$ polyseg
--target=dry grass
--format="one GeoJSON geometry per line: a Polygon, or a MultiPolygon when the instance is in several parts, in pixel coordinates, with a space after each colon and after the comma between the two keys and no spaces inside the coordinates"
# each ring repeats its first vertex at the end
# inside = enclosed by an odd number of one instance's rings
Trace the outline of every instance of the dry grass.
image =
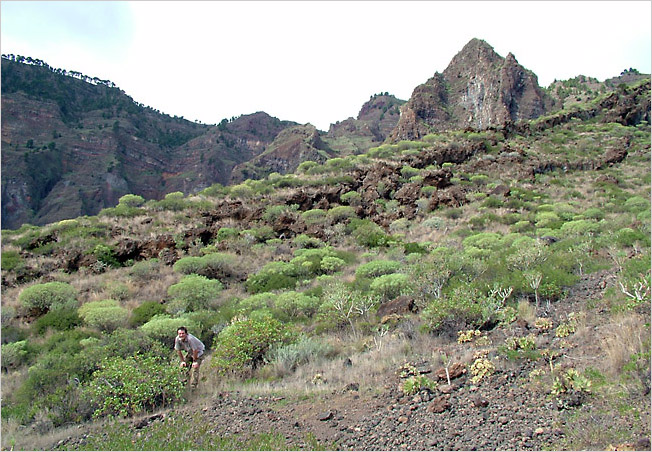
{"type": "Polygon", "coordinates": [[[633,355],[640,354],[649,353],[650,349],[650,335],[649,318],[635,313],[629,313],[613,320],[615,321],[605,327],[606,331],[603,348],[605,353],[606,358],[602,362],[605,371],[612,376],[618,376],[622,371],[624,366],[629,362],[633,355]]]}
{"type": "Polygon", "coordinates": [[[522,299],[518,301],[517,310],[517,314],[519,318],[524,320],[528,322],[529,324],[533,324],[537,317],[536,307],[526,299],[522,299]]]}
{"type": "MultiPolygon", "coordinates": [[[[280,379],[265,381],[258,379],[253,383],[231,382],[220,379],[209,368],[207,359],[204,364],[203,376],[205,380],[200,391],[206,396],[214,396],[224,390],[237,390],[244,394],[259,395],[282,394],[294,397],[314,395],[326,392],[340,391],[348,385],[354,383],[359,384],[360,390],[373,391],[381,390],[389,384],[393,384],[397,369],[407,362],[431,361],[433,369],[441,366],[432,352],[441,348],[443,343],[440,339],[415,332],[411,339],[398,335],[385,336],[381,342],[373,342],[372,336],[358,340],[359,344],[366,343],[367,347],[362,351],[355,351],[350,345],[351,338],[345,333],[334,334],[325,339],[339,353],[335,359],[324,358],[299,366],[295,372],[280,379]]],[[[265,374],[264,370],[258,374],[265,374]]]]}

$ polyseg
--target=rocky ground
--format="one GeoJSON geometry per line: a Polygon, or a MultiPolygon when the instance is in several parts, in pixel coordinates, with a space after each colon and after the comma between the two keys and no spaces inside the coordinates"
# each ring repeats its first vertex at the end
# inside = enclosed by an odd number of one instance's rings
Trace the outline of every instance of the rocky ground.
{"type": "MultiPolygon", "coordinates": [[[[424,389],[408,397],[398,388],[402,378],[399,371],[383,376],[383,384],[368,389],[355,382],[329,392],[316,392],[311,396],[256,396],[235,391],[221,392],[214,397],[197,400],[182,407],[129,421],[135,434],[146,435],[148,430],[174,416],[190,416],[209,426],[209,432],[220,436],[235,435],[243,439],[261,433],[281,433],[293,449],[312,449],[316,443],[329,450],[553,450],[565,447],[567,434],[580,431],[592,432],[597,429],[620,429],[627,432],[627,438],[616,444],[594,444],[595,449],[624,450],[650,450],[650,404],[638,393],[630,393],[630,402],[643,407],[639,422],[631,423],[631,418],[608,412],[609,408],[598,395],[570,392],[554,398],[533,383],[529,372],[542,366],[540,360],[514,360],[498,366],[494,374],[476,383],[472,381],[466,366],[449,365],[450,386],[443,368],[426,361],[413,363],[419,373],[439,383],[435,390],[424,389]],[[587,419],[592,425],[582,425],[587,419]]],[[[559,319],[586,306],[587,300],[597,299],[613,278],[609,271],[587,275],[571,290],[566,298],[551,308],[550,317],[559,319]]],[[[575,347],[573,341],[590,341],[591,333],[567,339],[565,358],[576,361],[589,360],[599,345],[575,347]]],[[[91,431],[82,431],[59,442],[51,448],[82,448],[91,431]]],[[[595,316],[586,320],[585,330],[598,329],[605,313],[597,309],[595,316]]],[[[549,333],[538,336],[539,346],[555,347],[560,339],[549,333]]],[[[498,327],[487,335],[494,344],[504,340],[506,331],[498,327]]],[[[523,333],[534,328],[522,323],[512,328],[523,328],[523,333]]]]}

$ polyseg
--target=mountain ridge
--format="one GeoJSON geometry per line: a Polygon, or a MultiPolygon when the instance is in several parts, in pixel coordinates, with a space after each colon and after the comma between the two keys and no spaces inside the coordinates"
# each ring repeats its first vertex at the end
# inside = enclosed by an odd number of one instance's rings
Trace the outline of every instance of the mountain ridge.
{"type": "Polygon", "coordinates": [[[293,171],[306,159],[321,162],[328,158],[361,153],[388,140],[394,142],[419,138],[433,131],[460,128],[481,129],[543,114],[562,103],[558,91],[540,89],[533,73],[519,65],[512,54],[502,59],[484,40],[472,39],[452,60],[447,68],[416,88],[407,102],[386,93],[372,96],[362,107],[357,117],[336,122],[325,132],[289,121],[280,120],[262,112],[226,119],[215,125],[200,124],[164,114],[136,102],[110,81],[87,77],[77,72],[50,68],[42,60],[2,55],[2,228],[17,228],[24,223],[43,224],[82,215],[96,214],[103,208],[115,206],[121,196],[131,193],[150,199],[161,199],[171,192],[196,193],[215,184],[229,185],[250,178],[263,178],[273,172],[282,174],[293,171]],[[306,141],[299,137],[309,130],[313,137],[306,141]],[[295,133],[280,133],[292,127],[295,133]],[[491,77],[481,74],[496,73],[491,77]]]}

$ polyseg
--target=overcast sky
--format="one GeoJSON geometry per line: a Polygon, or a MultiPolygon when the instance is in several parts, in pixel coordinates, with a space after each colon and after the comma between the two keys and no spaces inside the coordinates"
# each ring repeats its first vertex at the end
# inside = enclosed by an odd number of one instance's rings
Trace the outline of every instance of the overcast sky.
{"type": "Polygon", "coordinates": [[[363,103],[374,93],[387,92],[407,101],[415,87],[443,69],[471,38],[484,39],[502,57],[512,52],[521,65],[537,74],[541,86],[582,74],[604,80],[630,67],[649,74],[651,59],[651,1],[506,2],[438,1],[294,1],[106,2],[84,1],[57,2],[1,1],[1,49],[3,54],[16,54],[41,59],[53,67],[82,72],[88,76],[111,80],[136,101],[167,113],[214,125],[224,118],[263,111],[280,119],[312,124],[325,131],[330,124],[357,115],[363,103]]]}

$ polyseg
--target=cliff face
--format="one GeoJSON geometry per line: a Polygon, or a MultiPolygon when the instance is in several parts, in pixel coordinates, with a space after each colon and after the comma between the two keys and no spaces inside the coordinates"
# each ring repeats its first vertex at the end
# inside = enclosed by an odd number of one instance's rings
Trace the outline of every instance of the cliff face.
{"type": "Polygon", "coordinates": [[[482,129],[524,119],[533,119],[551,110],[555,105],[553,100],[539,87],[536,75],[521,66],[510,52],[506,58],[502,58],[484,41],[474,38],[453,58],[443,73],[437,73],[425,83],[416,87],[408,102],[402,107],[400,121],[390,135],[392,141],[417,139],[431,132],[455,129],[482,129]]]}

